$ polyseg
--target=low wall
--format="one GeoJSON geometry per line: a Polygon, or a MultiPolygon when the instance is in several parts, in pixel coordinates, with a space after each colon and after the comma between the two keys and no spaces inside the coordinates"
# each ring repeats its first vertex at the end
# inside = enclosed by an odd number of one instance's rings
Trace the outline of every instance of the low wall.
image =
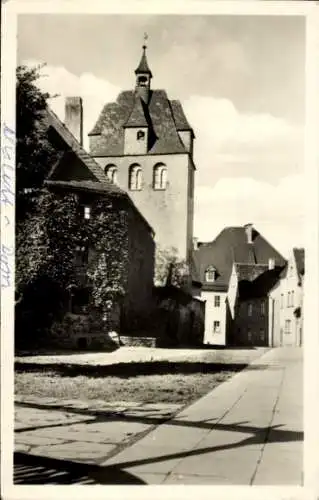
{"type": "Polygon", "coordinates": [[[157,338],[155,337],[148,337],[128,336],[121,336],[120,334],[120,344],[125,346],[144,347],[156,347],[157,343],[157,338]]]}

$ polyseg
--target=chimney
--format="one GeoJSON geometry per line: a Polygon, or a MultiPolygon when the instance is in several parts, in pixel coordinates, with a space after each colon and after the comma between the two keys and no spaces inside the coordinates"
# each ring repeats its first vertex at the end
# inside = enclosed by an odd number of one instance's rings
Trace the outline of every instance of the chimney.
{"type": "Polygon", "coordinates": [[[65,125],[74,136],[82,147],[83,143],[83,106],[81,97],[67,97],[65,104],[65,125]]]}
{"type": "Polygon", "coordinates": [[[247,242],[248,244],[252,244],[253,242],[252,236],[253,232],[253,226],[250,222],[248,225],[247,223],[244,227],[246,234],[247,238],[247,242]]]}
{"type": "Polygon", "coordinates": [[[269,258],[268,264],[268,268],[269,270],[273,270],[275,267],[275,259],[273,258],[269,258]]]}

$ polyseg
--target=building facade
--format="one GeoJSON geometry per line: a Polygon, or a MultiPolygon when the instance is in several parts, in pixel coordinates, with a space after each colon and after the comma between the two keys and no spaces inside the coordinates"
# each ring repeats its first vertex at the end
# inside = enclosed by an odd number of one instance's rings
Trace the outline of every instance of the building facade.
{"type": "Polygon", "coordinates": [[[273,314],[273,320],[271,326],[271,330],[274,346],[301,346],[303,343],[303,291],[305,267],[305,254],[304,249],[294,248],[290,255],[286,266],[280,276],[280,279],[272,291],[270,298],[272,302],[273,314]]]}
{"type": "Polygon", "coordinates": [[[263,237],[250,223],[243,227],[226,227],[213,241],[206,243],[197,243],[194,251],[193,266],[193,280],[201,283],[196,292],[197,296],[206,299],[205,331],[204,343],[215,345],[269,345],[268,326],[269,310],[268,297],[269,293],[285,264],[285,260],[263,237]]]}
{"type": "MultiPolygon", "coordinates": [[[[146,47],[144,46],[141,60],[135,72],[135,89],[121,92],[116,101],[105,105],[97,121],[89,135],[90,143],[90,152],[102,170],[112,182],[128,192],[131,198],[144,217],[154,229],[156,242],[162,249],[173,247],[177,249],[180,258],[189,260],[192,247],[194,201],[194,179],[195,167],[193,157],[193,149],[194,133],[186,118],[180,102],[169,99],[165,90],[151,89],[152,74],[146,58],[146,47]]],[[[80,118],[80,112],[75,110],[70,120],[75,134],[80,134],[80,127],[73,124],[80,118]]]]}

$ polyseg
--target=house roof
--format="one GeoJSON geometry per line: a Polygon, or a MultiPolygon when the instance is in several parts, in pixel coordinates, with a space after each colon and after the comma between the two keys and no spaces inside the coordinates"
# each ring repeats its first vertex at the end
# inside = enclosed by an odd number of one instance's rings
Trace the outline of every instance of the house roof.
{"type": "Polygon", "coordinates": [[[247,264],[241,265],[236,265],[238,271],[237,275],[239,280],[238,286],[239,298],[243,300],[266,297],[271,290],[280,278],[281,267],[277,267],[273,269],[268,269],[268,266],[264,265],[247,264]]]}
{"type": "Polygon", "coordinates": [[[69,130],[49,107],[47,107],[46,118],[47,125],[52,128],[62,142],[65,149],[62,155],[52,169],[45,183],[48,187],[59,187],[65,189],[71,189],[87,191],[121,197],[126,199],[135,212],[146,225],[154,236],[154,230],[143,216],[127,193],[109,180],[97,162],[85,151],[77,140],[69,130]],[[71,159],[76,157],[76,171],[65,175],[67,168],[72,164],[71,159]]]}
{"type": "Polygon", "coordinates": [[[148,127],[148,122],[146,118],[145,113],[143,106],[143,102],[141,98],[137,95],[136,94],[133,106],[132,111],[127,121],[124,126],[127,127],[148,127]]]}
{"type": "MultiPolygon", "coordinates": [[[[281,268],[287,263],[277,250],[276,251],[259,232],[253,229],[253,241],[250,245],[247,241],[246,231],[244,227],[225,227],[213,241],[200,244],[198,249],[194,251],[192,271],[193,279],[198,281],[198,277],[203,284],[202,290],[221,291],[227,291],[232,270],[233,263],[263,265],[268,267],[268,263],[271,258],[275,260],[275,266],[281,268]],[[205,271],[210,266],[214,266],[216,270],[216,280],[212,283],[205,282],[205,271]]],[[[243,266],[241,272],[245,272],[243,266]]]]}
{"type": "MultiPolygon", "coordinates": [[[[144,110],[144,117],[150,116],[148,125],[152,128],[154,135],[154,139],[147,154],[187,153],[186,149],[179,136],[178,131],[186,130],[193,131],[187,121],[179,101],[170,101],[165,90],[151,90],[149,101],[144,110]]],[[[135,91],[122,91],[115,102],[106,104],[103,109],[95,125],[89,135],[100,135],[101,138],[96,145],[92,144],[92,154],[95,156],[122,156],[124,153],[124,128],[133,113],[134,119],[131,126],[134,126],[135,114],[137,126],[140,120],[144,122],[140,106],[138,112],[134,109],[136,105],[135,91]]]]}
{"type": "Polygon", "coordinates": [[[88,170],[92,175],[92,179],[97,181],[103,184],[108,192],[125,193],[119,187],[111,183],[104,173],[100,166],[89,153],[87,153],[74,136],[53,111],[47,106],[47,115],[46,117],[49,127],[52,127],[59,136],[64,141],[66,148],[63,155],[53,167],[48,176],[48,180],[55,180],[62,159],[67,159],[68,156],[75,155],[88,170]]]}
{"type": "Polygon", "coordinates": [[[303,276],[305,272],[305,252],[303,248],[293,248],[293,253],[296,263],[297,270],[298,274],[299,277],[303,276]]]}

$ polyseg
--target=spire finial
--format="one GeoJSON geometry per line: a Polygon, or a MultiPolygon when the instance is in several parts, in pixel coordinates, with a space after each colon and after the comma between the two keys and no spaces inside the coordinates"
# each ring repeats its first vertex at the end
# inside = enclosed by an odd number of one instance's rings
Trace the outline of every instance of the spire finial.
{"type": "Polygon", "coordinates": [[[147,47],[146,43],[148,39],[148,35],[145,31],[144,34],[144,42],[143,47],[144,53],[147,47]]]}

